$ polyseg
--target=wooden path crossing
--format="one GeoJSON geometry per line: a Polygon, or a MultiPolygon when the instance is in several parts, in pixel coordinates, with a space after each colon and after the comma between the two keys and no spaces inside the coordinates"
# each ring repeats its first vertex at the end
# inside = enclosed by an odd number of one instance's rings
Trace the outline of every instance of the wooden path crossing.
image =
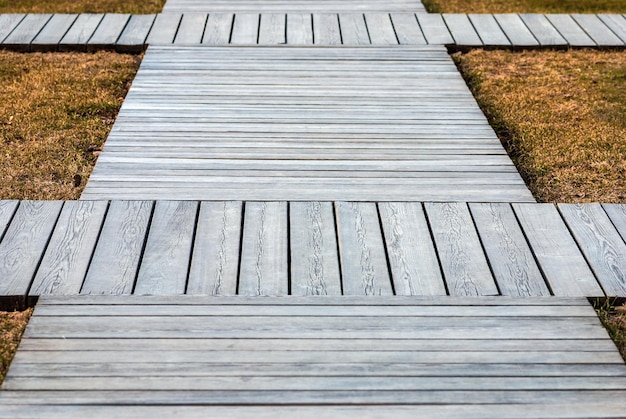
{"type": "Polygon", "coordinates": [[[0,394],[0,418],[112,418],[177,417],[294,418],[406,418],[425,417],[470,418],[623,418],[626,410],[626,366],[586,299],[540,299],[474,298],[330,297],[300,298],[123,297],[81,296],[77,297],[41,297],[0,394]]]}
{"type": "Polygon", "coordinates": [[[272,13],[255,11],[243,12],[230,9],[225,11],[172,13],[152,15],[102,14],[54,14],[38,15],[10,14],[0,15],[0,48],[28,51],[57,51],[113,49],[123,52],[141,52],[150,44],[191,44],[224,45],[230,44],[287,45],[410,45],[446,45],[451,48],[487,47],[492,48],[553,48],[582,47],[623,48],[626,42],[626,16],[617,14],[585,15],[499,14],[432,14],[397,11],[384,12],[354,10],[337,13],[322,11],[287,12],[283,9],[272,13]]]}

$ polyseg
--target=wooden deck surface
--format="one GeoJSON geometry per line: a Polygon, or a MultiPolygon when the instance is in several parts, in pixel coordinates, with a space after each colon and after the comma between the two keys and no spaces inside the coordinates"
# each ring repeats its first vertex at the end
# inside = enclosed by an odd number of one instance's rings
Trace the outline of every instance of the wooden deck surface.
{"type": "Polygon", "coordinates": [[[431,203],[285,202],[107,201],[32,202],[0,201],[0,296],[100,294],[113,295],[144,294],[172,295],[183,294],[267,296],[300,295],[370,295],[465,296],[498,295],[523,297],[538,296],[626,296],[626,205],[431,203]]]}
{"type": "Polygon", "coordinates": [[[84,296],[70,298],[42,297],[27,328],[19,350],[0,393],[0,417],[40,418],[95,417],[262,417],[373,417],[529,418],[622,417],[626,407],[626,366],[586,299],[432,298],[338,298],[326,297],[302,298],[120,297],[84,296]]]}
{"type": "Polygon", "coordinates": [[[167,0],[162,12],[253,12],[257,13],[288,12],[361,12],[369,11],[382,12],[427,12],[420,0],[391,0],[384,2],[377,0],[274,0],[267,1],[241,0],[236,1],[228,0],[214,0],[210,1],[194,0],[167,0]]]}

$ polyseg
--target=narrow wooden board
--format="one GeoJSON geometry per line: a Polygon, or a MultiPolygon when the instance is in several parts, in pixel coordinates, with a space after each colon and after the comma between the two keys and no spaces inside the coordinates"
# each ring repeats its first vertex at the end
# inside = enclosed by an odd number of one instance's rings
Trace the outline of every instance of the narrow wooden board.
{"type": "Polygon", "coordinates": [[[603,204],[602,206],[605,211],[611,220],[614,226],[620,234],[623,240],[626,241],[626,205],[620,204],[603,204]]]}
{"type": "Polygon", "coordinates": [[[130,14],[105,14],[97,29],[95,31],[87,43],[87,49],[91,51],[103,48],[110,48],[115,45],[127,24],[130,18],[130,14]]]}
{"type": "Polygon", "coordinates": [[[64,51],[79,50],[84,51],[87,47],[87,43],[98,27],[104,17],[104,14],[80,14],[71,27],[59,42],[59,50],[64,51]]]}
{"type": "Polygon", "coordinates": [[[624,42],[626,43],[626,18],[623,16],[615,14],[597,14],[598,18],[610,29],[624,42]]]}
{"type": "Polygon", "coordinates": [[[313,45],[313,26],[312,15],[309,13],[287,13],[287,37],[286,42],[290,45],[298,46],[305,45],[313,45]]]}
{"type": "Polygon", "coordinates": [[[511,43],[492,14],[469,14],[468,17],[480,38],[485,46],[510,46],[511,43]]]}
{"type": "Polygon", "coordinates": [[[393,291],[390,274],[388,269],[385,251],[377,208],[375,203],[337,202],[335,206],[338,240],[342,274],[343,288],[343,295],[365,295],[369,296],[392,295],[393,291]]]}
{"type": "Polygon", "coordinates": [[[441,15],[437,14],[417,14],[417,19],[426,40],[428,44],[432,44],[449,45],[454,44],[454,40],[441,15]]]}
{"type": "Polygon", "coordinates": [[[399,44],[418,45],[422,45],[426,44],[426,41],[415,16],[413,13],[391,13],[391,17],[393,25],[399,44]]]}
{"type": "Polygon", "coordinates": [[[337,14],[315,13],[313,16],[313,30],[314,44],[319,45],[341,45],[342,41],[338,15],[337,14]]]}
{"type": "Polygon", "coordinates": [[[549,14],[545,16],[566,40],[570,46],[577,47],[592,47],[597,45],[573,19],[570,15],[564,14],[549,14]]]}
{"type": "Polygon", "coordinates": [[[624,41],[619,38],[598,16],[586,14],[572,14],[571,16],[590,37],[600,46],[615,47],[624,46],[624,41]]]}
{"type": "Polygon", "coordinates": [[[393,279],[395,294],[400,295],[447,295],[439,263],[422,206],[418,203],[379,203],[379,209],[389,263],[393,279]]]}
{"type": "Polygon", "coordinates": [[[538,46],[539,42],[533,35],[519,15],[515,14],[495,14],[494,16],[502,29],[510,41],[513,47],[531,47],[538,46]]]}
{"type": "Polygon", "coordinates": [[[513,204],[514,210],[552,292],[556,296],[604,296],[604,293],[595,278],[555,206],[551,204],[536,204],[532,205],[520,204],[513,204]]]}
{"type": "Polygon", "coordinates": [[[588,262],[607,296],[617,296],[626,295],[626,245],[600,204],[586,204],[582,205],[570,204],[559,204],[558,208],[588,262]]]}
{"type": "Polygon", "coordinates": [[[56,51],[61,40],[72,26],[78,17],[78,15],[72,14],[54,14],[46,25],[31,43],[31,50],[44,51],[56,51]]]}
{"type": "Polygon", "coordinates": [[[22,14],[12,13],[14,14],[0,14],[0,43],[19,25],[26,15],[22,14]]]}
{"type": "Polygon", "coordinates": [[[116,49],[121,52],[140,52],[144,50],[146,46],[146,40],[155,21],[157,15],[152,14],[148,15],[132,15],[127,25],[117,41],[116,45],[116,49]]]}
{"type": "Polygon", "coordinates": [[[473,295],[477,296],[486,295],[498,295],[499,293],[482,249],[479,238],[472,220],[467,204],[459,203],[426,203],[425,207],[427,216],[431,227],[437,252],[443,271],[449,295],[473,295]]]}
{"type": "Polygon", "coordinates": [[[83,285],[81,290],[81,294],[123,295],[132,293],[148,229],[154,203],[146,201],[114,201],[110,205],[106,218],[83,285]]]}
{"type": "Polygon", "coordinates": [[[567,42],[543,14],[520,14],[520,17],[524,23],[529,29],[542,46],[566,46],[567,42]]]}
{"type": "MultiPolygon", "coordinates": [[[[389,14],[385,13],[365,13],[365,19],[372,45],[397,45],[398,42],[391,19],[389,14]]],[[[343,44],[346,44],[345,39],[343,44]]]]}
{"type": "Polygon", "coordinates": [[[266,13],[261,14],[259,28],[259,39],[258,41],[259,45],[281,45],[286,44],[286,14],[280,13],[266,13]]]}
{"type": "Polygon", "coordinates": [[[542,296],[549,296],[550,292],[547,287],[526,240],[511,208],[508,204],[484,203],[486,204],[469,204],[471,211],[491,268],[493,272],[501,294],[519,297],[542,296]]]}
{"type": "Polygon", "coordinates": [[[225,45],[229,44],[234,20],[234,13],[210,13],[208,17],[204,34],[202,41],[203,44],[214,45],[225,45]]]}
{"type": "MultiPolygon", "coordinates": [[[[20,22],[1,43],[3,47],[24,51],[29,51],[31,43],[45,26],[52,17],[52,14],[27,14],[20,22]]],[[[11,25],[10,20],[7,24],[11,25]]]]}
{"type": "Polygon", "coordinates": [[[337,241],[333,205],[329,202],[292,202],[289,206],[290,232],[291,295],[317,295],[321,296],[342,294],[337,241]]]}
{"type": "Polygon", "coordinates": [[[206,13],[184,13],[174,40],[174,44],[179,45],[190,45],[201,44],[203,37],[208,17],[206,13]]]}
{"type": "Polygon", "coordinates": [[[201,202],[196,231],[194,248],[192,257],[186,294],[223,295],[237,295],[237,279],[239,264],[242,218],[242,202],[201,202]]]}
{"type": "Polygon", "coordinates": [[[19,201],[15,200],[0,200],[0,241],[1,241],[9,224],[12,219],[19,204],[19,201]]]}
{"type": "Polygon", "coordinates": [[[367,45],[371,44],[370,38],[366,24],[365,19],[363,14],[351,13],[343,13],[339,15],[339,19],[341,31],[341,35],[344,45],[367,45]]]}
{"type": "Polygon", "coordinates": [[[177,33],[183,15],[179,13],[161,13],[156,16],[155,21],[146,40],[146,44],[152,45],[161,44],[168,45],[173,43],[177,33]]]}
{"type": "Polygon", "coordinates": [[[230,44],[239,45],[256,45],[258,41],[259,21],[260,19],[259,14],[253,13],[238,13],[235,15],[230,44]]]}
{"type": "Polygon", "coordinates": [[[448,13],[442,15],[445,22],[449,30],[452,35],[457,46],[467,46],[472,47],[479,46],[483,46],[483,43],[471,23],[466,14],[446,14],[448,13]]]}
{"type": "Polygon", "coordinates": [[[238,291],[238,295],[257,296],[280,296],[289,294],[288,241],[288,208],[286,202],[250,202],[245,205],[245,210],[238,291]]]}
{"type": "Polygon", "coordinates": [[[42,261],[29,291],[29,295],[56,294],[78,294],[83,284],[89,263],[98,239],[102,223],[108,207],[108,203],[104,201],[68,201],[64,205],[42,261]]]}

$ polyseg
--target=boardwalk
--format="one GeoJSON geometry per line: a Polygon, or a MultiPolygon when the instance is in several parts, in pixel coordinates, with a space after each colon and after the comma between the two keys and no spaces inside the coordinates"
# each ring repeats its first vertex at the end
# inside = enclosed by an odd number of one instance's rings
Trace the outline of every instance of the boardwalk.
{"type": "Polygon", "coordinates": [[[168,0],[165,5],[163,11],[168,12],[253,12],[257,13],[262,12],[351,12],[367,11],[388,12],[426,12],[420,0],[391,0],[383,2],[379,0],[271,0],[267,1],[249,0],[213,0],[209,1],[189,0],[168,0]]]}

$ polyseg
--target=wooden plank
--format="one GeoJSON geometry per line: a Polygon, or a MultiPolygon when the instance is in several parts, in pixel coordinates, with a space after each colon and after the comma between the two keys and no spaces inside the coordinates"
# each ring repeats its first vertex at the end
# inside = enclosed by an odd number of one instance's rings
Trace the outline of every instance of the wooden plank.
{"type": "Polygon", "coordinates": [[[624,46],[624,42],[597,16],[588,14],[572,14],[571,16],[590,37],[600,46],[608,46],[612,47],[617,46],[624,46]]]}
{"type": "Polygon", "coordinates": [[[207,21],[207,13],[185,13],[182,17],[176,36],[174,40],[174,44],[179,45],[188,45],[201,44],[202,42],[204,32],[207,21]]]}
{"type": "Polygon", "coordinates": [[[469,14],[468,16],[479,37],[485,46],[510,46],[511,43],[498,24],[493,15],[489,14],[469,14]]]}
{"type": "Polygon", "coordinates": [[[86,50],[87,43],[98,27],[104,17],[104,14],[80,14],[71,27],[59,42],[59,50],[62,51],[81,50],[82,51],[86,50]]]}
{"type": "Polygon", "coordinates": [[[397,45],[398,42],[390,16],[388,13],[365,13],[365,18],[372,45],[397,45]]]}
{"type": "Polygon", "coordinates": [[[116,45],[116,49],[121,52],[140,52],[144,50],[146,46],[146,40],[155,21],[156,15],[153,14],[149,15],[132,15],[127,25],[117,41],[116,45]]]}
{"type": "Polygon", "coordinates": [[[385,242],[396,295],[447,295],[437,256],[433,244],[428,225],[421,204],[417,203],[378,203],[385,238],[385,242]]]}
{"type": "Polygon", "coordinates": [[[598,18],[622,40],[622,41],[626,43],[626,18],[623,16],[615,14],[597,14],[598,18]]]}
{"type": "Polygon", "coordinates": [[[229,44],[234,18],[234,13],[210,13],[208,17],[204,34],[202,41],[203,44],[216,45],[225,45],[229,44]]]}
{"type": "Polygon", "coordinates": [[[422,45],[426,44],[426,41],[415,16],[413,13],[391,13],[391,17],[393,25],[399,44],[418,45],[422,45]]]}
{"type": "Polygon", "coordinates": [[[566,40],[570,46],[577,47],[596,46],[596,44],[571,17],[570,15],[564,14],[549,14],[545,16],[566,40]]]}
{"type": "Polygon", "coordinates": [[[341,295],[341,282],[333,206],[331,202],[291,202],[289,206],[290,214],[290,239],[291,295],[341,295]]]}
{"type": "Polygon", "coordinates": [[[258,41],[258,35],[260,16],[256,13],[238,13],[235,15],[231,39],[231,44],[240,45],[256,45],[258,41]]]}
{"type": "Polygon", "coordinates": [[[339,15],[339,19],[341,31],[341,35],[344,45],[369,45],[371,43],[366,24],[363,14],[351,13],[343,13],[339,15]]]}
{"type": "Polygon", "coordinates": [[[31,42],[32,42],[52,17],[52,14],[27,14],[6,38],[2,41],[2,45],[6,48],[10,48],[22,51],[29,51],[31,42]]]}
{"type": "Polygon", "coordinates": [[[54,14],[46,25],[31,43],[31,49],[39,51],[56,51],[61,40],[79,16],[75,14],[54,14]]]}
{"type": "Polygon", "coordinates": [[[416,17],[426,40],[428,44],[434,44],[451,45],[455,42],[442,17],[440,14],[417,14],[416,17]]]}
{"type": "Polygon", "coordinates": [[[15,13],[13,14],[0,14],[0,43],[19,25],[26,15],[24,14],[19,14],[15,13]]]}
{"type": "Polygon", "coordinates": [[[314,44],[319,45],[341,45],[342,43],[341,33],[339,23],[339,18],[337,14],[317,13],[313,13],[313,36],[314,44]]]}
{"type": "Polygon", "coordinates": [[[483,43],[471,23],[466,14],[449,14],[447,13],[442,15],[447,26],[454,39],[456,45],[461,46],[483,46],[483,43]]]}
{"type": "Polygon", "coordinates": [[[236,295],[241,235],[242,215],[242,202],[202,202],[200,208],[196,231],[195,241],[186,293],[191,294],[218,295],[236,295]]]}
{"type": "Polygon", "coordinates": [[[0,200],[0,243],[9,224],[12,219],[19,204],[19,201],[15,200],[0,200]]]}
{"type": "Polygon", "coordinates": [[[161,13],[156,16],[155,21],[146,40],[146,44],[150,45],[161,44],[169,45],[173,43],[177,33],[183,15],[179,13],[161,13]]]}
{"type": "Polygon", "coordinates": [[[556,296],[605,296],[579,249],[554,205],[548,204],[513,204],[513,208],[529,242],[535,256],[552,292],[556,296]]]}
{"type": "Polygon", "coordinates": [[[626,205],[616,204],[602,204],[603,208],[611,220],[614,226],[617,230],[624,241],[626,241],[626,205]]]}
{"type": "Polygon", "coordinates": [[[426,203],[425,208],[432,231],[437,251],[443,271],[449,294],[454,295],[498,295],[498,291],[483,251],[467,205],[460,203],[426,203]]]}
{"type": "Polygon", "coordinates": [[[540,44],[525,24],[524,22],[518,14],[495,14],[494,16],[502,29],[510,41],[513,47],[532,47],[537,46],[540,44]]]}
{"type": "Polygon", "coordinates": [[[259,26],[259,45],[278,45],[286,43],[286,14],[280,13],[266,13],[261,14],[259,26]]]}
{"type": "Polygon", "coordinates": [[[160,201],[156,203],[141,263],[137,277],[134,293],[143,295],[158,294],[184,294],[186,287],[188,270],[190,261],[198,207],[198,203],[190,201],[160,201]]]}
{"type": "Polygon", "coordinates": [[[348,295],[392,295],[393,291],[385,252],[376,204],[372,203],[336,202],[335,207],[338,239],[343,286],[343,294],[348,295]]]}
{"type": "Polygon", "coordinates": [[[102,294],[119,295],[132,293],[135,280],[152,212],[153,204],[147,201],[113,201],[110,206],[80,294],[102,294]]]}
{"type": "Polygon", "coordinates": [[[543,14],[520,14],[520,17],[524,23],[529,29],[542,46],[566,46],[567,42],[543,14]]]}
{"type": "Polygon", "coordinates": [[[245,210],[238,294],[252,296],[280,296],[289,294],[288,251],[288,237],[287,202],[250,202],[245,205],[245,210]]]}
{"type": "Polygon", "coordinates": [[[287,38],[286,42],[290,45],[313,45],[313,26],[312,15],[309,13],[287,13],[287,38]]]}
{"type": "Polygon", "coordinates": [[[607,296],[619,296],[626,297],[626,245],[602,208],[600,204],[586,204],[582,205],[570,204],[559,204],[559,209],[569,228],[607,296]]]}
{"type": "Polygon", "coordinates": [[[120,37],[130,18],[130,14],[113,14],[107,13],[103,18],[99,25],[87,43],[87,49],[91,51],[103,48],[112,48],[120,37]]]}
{"type": "Polygon", "coordinates": [[[39,263],[45,250],[63,204],[58,201],[21,201],[11,223],[5,233],[0,246],[0,290],[0,295],[26,295],[29,289],[39,263]]]}
{"type": "Polygon", "coordinates": [[[508,204],[470,204],[470,209],[501,294],[520,297],[539,296],[550,296],[549,291],[519,225],[511,208],[508,204]]]}
{"type": "Polygon", "coordinates": [[[85,275],[100,232],[101,227],[108,205],[107,201],[68,201],[64,205],[49,243],[29,292],[30,295],[53,294],[78,294],[82,286],[85,275]]]}

